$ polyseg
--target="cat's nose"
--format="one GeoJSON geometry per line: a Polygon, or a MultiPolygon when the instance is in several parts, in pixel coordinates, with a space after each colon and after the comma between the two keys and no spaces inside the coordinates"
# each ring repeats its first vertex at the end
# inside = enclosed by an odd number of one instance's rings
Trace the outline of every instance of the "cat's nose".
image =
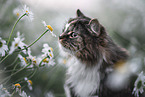
{"type": "Polygon", "coordinates": [[[63,39],[63,36],[61,35],[60,34],[59,39],[63,39]]]}
{"type": "Polygon", "coordinates": [[[62,39],[66,37],[67,35],[64,33],[62,33],[59,37],[59,39],[62,39]]]}

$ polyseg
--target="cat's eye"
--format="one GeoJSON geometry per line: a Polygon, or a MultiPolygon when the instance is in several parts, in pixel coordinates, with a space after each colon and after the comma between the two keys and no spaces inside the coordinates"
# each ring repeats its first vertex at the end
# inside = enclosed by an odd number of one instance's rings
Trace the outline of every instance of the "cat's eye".
{"type": "Polygon", "coordinates": [[[73,38],[77,37],[77,33],[73,32],[70,34],[71,39],[72,38],[73,38]]]}

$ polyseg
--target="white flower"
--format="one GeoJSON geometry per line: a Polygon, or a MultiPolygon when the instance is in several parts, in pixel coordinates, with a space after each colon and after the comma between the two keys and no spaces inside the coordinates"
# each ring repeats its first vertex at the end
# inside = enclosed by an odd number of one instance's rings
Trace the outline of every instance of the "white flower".
{"type": "Polygon", "coordinates": [[[43,54],[39,57],[38,56],[38,60],[37,58],[39,65],[41,61],[41,66],[45,65],[49,66],[52,65],[52,67],[55,63],[53,57],[54,57],[53,53],[53,49],[50,47],[49,46],[49,45],[45,43],[44,45],[43,43],[43,49],[42,50],[43,54]]]}
{"type": "Polygon", "coordinates": [[[58,63],[62,65],[63,63],[63,65],[67,63],[67,60],[64,58],[61,57],[57,59],[58,63]]]}
{"type": "Polygon", "coordinates": [[[28,80],[27,76],[26,78],[25,76],[24,80],[27,81],[28,85],[28,87],[31,91],[32,89],[32,84],[33,84],[31,80],[28,80]]]}
{"type": "Polygon", "coordinates": [[[38,65],[38,60],[37,62],[36,56],[32,56],[30,53],[29,56],[27,58],[31,63],[32,65],[29,66],[33,67],[38,65]]]}
{"type": "Polygon", "coordinates": [[[42,22],[44,26],[45,28],[46,26],[46,30],[49,30],[52,35],[52,36],[56,37],[56,36],[53,32],[53,28],[49,25],[47,25],[45,21],[42,21],[42,22]]]}
{"type": "Polygon", "coordinates": [[[19,46],[21,49],[25,49],[21,51],[25,54],[26,54],[26,52],[29,52],[27,53],[32,52],[30,50],[30,48],[28,48],[28,51],[26,51],[25,47],[28,46],[26,44],[22,42],[24,39],[21,35],[20,37],[20,32],[17,32],[17,37],[13,39],[15,40],[13,41],[11,46],[10,49],[9,54],[12,54],[16,48],[17,49],[19,46]]]}
{"type": "Polygon", "coordinates": [[[37,58],[39,65],[43,66],[49,63],[49,59],[41,56],[41,57],[39,57],[37,58]],[[41,61],[43,61],[41,62],[41,61]],[[45,59],[44,59],[45,58],[45,59]],[[40,64],[41,63],[41,64],[40,64]]]}
{"type": "Polygon", "coordinates": [[[52,92],[48,92],[45,97],[54,97],[54,94],[52,92]]]}
{"type": "Polygon", "coordinates": [[[13,85],[14,89],[16,89],[16,92],[18,92],[20,96],[21,92],[21,85],[18,83],[13,85]]]}
{"type": "Polygon", "coordinates": [[[45,54],[42,56],[49,56],[51,60],[54,56],[53,55],[53,49],[51,47],[50,48],[48,44],[43,44],[43,47],[42,52],[45,54]]]}
{"type": "Polygon", "coordinates": [[[19,54],[18,53],[18,58],[19,58],[21,62],[21,66],[25,66],[24,67],[28,65],[28,63],[26,59],[26,58],[19,54]]]}
{"type": "Polygon", "coordinates": [[[19,8],[15,8],[13,11],[13,14],[17,16],[21,16],[22,15],[20,9],[19,8]]]}
{"type": "Polygon", "coordinates": [[[132,94],[133,94],[137,97],[139,97],[139,91],[141,94],[145,91],[143,89],[145,85],[145,76],[143,74],[143,70],[138,76],[137,80],[135,81],[134,88],[132,94]]]}
{"type": "Polygon", "coordinates": [[[23,57],[23,56],[19,54],[18,57],[21,61],[21,66],[25,66],[24,67],[28,65],[31,65],[26,68],[33,68],[35,64],[36,67],[38,65],[38,61],[36,60],[36,56],[33,56],[29,54],[29,56],[27,57],[23,57]]]}
{"type": "Polygon", "coordinates": [[[49,67],[51,65],[54,66],[55,62],[54,62],[54,59],[50,59],[50,58],[45,58],[46,56],[43,56],[43,55],[37,59],[40,65],[40,62],[41,62],[41,66],[45,66],[46,64],[49,67]],[[42,62],[41,61],[42,61],[42,62]]]}
{"type": "Polygon", "coordinates": [[[23,14],[26,14],[29,18],[31,22],[34,18],[33,15],[33,14],[29,9],[29,7],[28,7],[25,5],[24,4],[23,10],[23,14]]]}
{"type": "Polygon", "coordinates": [[[55,64],[54,59],[51,59],[49,62],[50,65],[54,66],[55,64]]]}
{"type": "Polygon", "coordinates": [[[22,97],[29,97],[31,96],[27,96],[26,92],[22,91],[23,92],[19,95],[22,97]]]}
{"type": "Polygon", "coordinates": [[[5,89],[1,83],[0,88],[0,97],[11,97],[11,94],[7,91],[6,87],[5,89]]]}
{"type": "Polygon", "coordinates": [[[6,41],[1,39],[1,36],[0,39],[0,55],[5,56],[5,51],[9,50],[8,49],[7,44],[6,46],[6,41]]]}

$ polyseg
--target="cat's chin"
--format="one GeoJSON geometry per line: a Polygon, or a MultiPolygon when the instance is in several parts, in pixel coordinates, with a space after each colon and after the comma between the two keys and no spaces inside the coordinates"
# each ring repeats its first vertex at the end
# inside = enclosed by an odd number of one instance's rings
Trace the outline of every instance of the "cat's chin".
{"type": "Polygon", "coordinates": [[[66,48],[59,42],[58,45],[59,43],[59,49],[62,56],[66,57],[74,54],[75,53],[66,48]]]}

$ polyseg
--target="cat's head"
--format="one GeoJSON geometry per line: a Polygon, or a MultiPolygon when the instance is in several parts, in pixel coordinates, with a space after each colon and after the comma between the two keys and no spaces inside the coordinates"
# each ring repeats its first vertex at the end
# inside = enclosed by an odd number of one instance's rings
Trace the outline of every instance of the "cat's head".
{"type": "Polygon", "coordinates": [[[97,19],[92,19],[88,17],[87,17],[78,9],[76,13],[78,15],[74,18],[69,19],[63,30],[62,34],[59,36],[59,40],[65,51],[69,52],[73,55],[80,59],[81,61],[86,62],[90,61],[90,64],[92,64],[99,60],[99,58],[103,55],[100,52],[101,47],[105,47],[106,43],[105,38],[107,35],[107,34],[104,28],[99,22],[97,19]]]}

